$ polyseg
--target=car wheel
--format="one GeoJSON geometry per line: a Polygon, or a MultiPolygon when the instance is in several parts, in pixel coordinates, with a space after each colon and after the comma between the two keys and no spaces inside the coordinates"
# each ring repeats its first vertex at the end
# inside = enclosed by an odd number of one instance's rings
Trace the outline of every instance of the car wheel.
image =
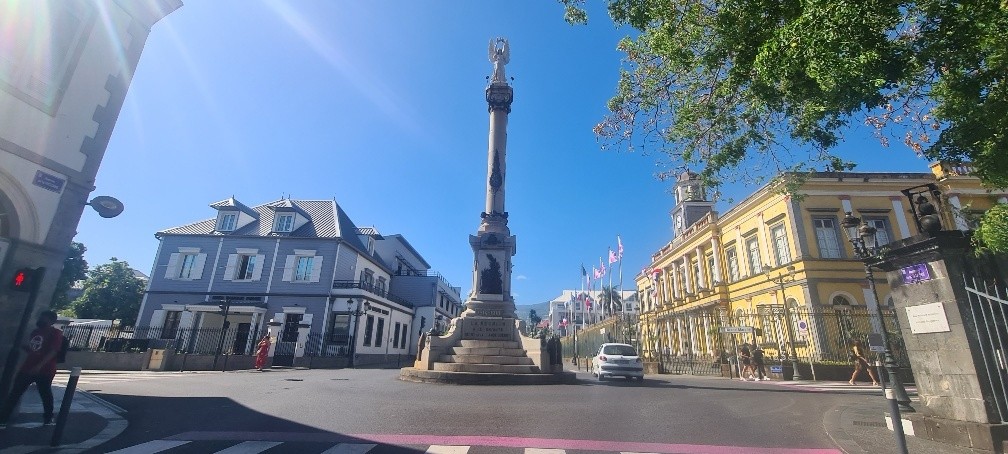
{"type": "Polygon", "coordinates": [[[604,381],[604,376],[601,372],[601,371],[597,374],[598,378],[598,381],[604,381]]]}

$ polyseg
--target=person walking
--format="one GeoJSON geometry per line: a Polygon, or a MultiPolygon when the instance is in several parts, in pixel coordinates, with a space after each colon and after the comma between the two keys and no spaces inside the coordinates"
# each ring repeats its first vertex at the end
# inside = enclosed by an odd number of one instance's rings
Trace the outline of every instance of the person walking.
{"type": "Polygon", "coordinates": [[[863,369],[866,369],[872,381],[872,385],[876,387],[879,383],[875,371],[870,365],[864,354],[864,350],[863,345],[860,340],[854,339],[851,346],[851,359],[854,363],[854,369],[849,384],[854,385],[858,376],[863,369]]]}
{"type": "Polygon", "coordinates": [[[262,371],[267,359],[269,351],[271,344],[271,340],[268,332],[260,341],[257,345],[256,355],[255,362],[255,367],[258,371],[262,371]]]}
{"type": "Polygon", "coordinates": [[[761,347],[754,345],[751,353],[752,357],[753,369],[759,375],[754,379],[758,381],[768,380],[765,369],[765,362],[764,353],[761,347]]]}
{"type": "Polygon", "coordinates": [[[35,384],[43,404],[43,425],[48,426],[53,424],[53,414],[54,402],[51,385],[56,373],[57,363],[57,356],[63,344],[63,332],[52,326],[57,320],[57,314],[52,311],[45,311],[40,314],[36,323],[36,327],[30,334],[27,341],[21,347],[27,354],[17,374],[10,392],[0,408],[0,429],[6,428],[8,420],[19,400],[31,384],[35,384]]]}
{"type": "Polygon", "coordinates": [[[743,368],[739,371],[740,380],[746,381],[752,379],[754,380],[752,373],[752,365],[751,360],[752,356],[748,344],[743,344],[740,349],[739,358],[743,368]]]}

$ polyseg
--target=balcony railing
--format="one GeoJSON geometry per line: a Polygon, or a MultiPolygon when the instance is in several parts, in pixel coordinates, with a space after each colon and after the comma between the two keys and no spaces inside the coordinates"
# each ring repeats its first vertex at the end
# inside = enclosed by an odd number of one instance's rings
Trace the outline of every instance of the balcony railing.
{"type": "Polygon", "coordinates": [[[408,308],[412,308],[415,306],[405,299],[397,295],[393,294],[386,289],[378,286],[373,283],[349,280],[335,280],[333,283],[333,289],[360,289],[372,294],[389,300],[408,308]]]}
{"type": "Polygon", "coordinates": [[[436,278],[448,287],[454,290],[457,287],[452,287],[448,280],[444,276],[437,272],[432,270],[421,271],[409,270],[403,270],[397,271],[393,274],[396,276],[405,276],[434,277],[436,278]]]}

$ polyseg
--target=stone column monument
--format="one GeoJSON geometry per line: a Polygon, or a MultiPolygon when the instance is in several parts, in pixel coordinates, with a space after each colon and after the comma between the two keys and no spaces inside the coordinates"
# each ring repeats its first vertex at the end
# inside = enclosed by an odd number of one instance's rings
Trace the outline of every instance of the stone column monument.
{"type": "Polygon", "coordinates": [[[512,258],[516,252],[516,239],[508,229],[508,214],[505,210],[507,137],[507,123],[513,98],[513,89],[508,83],[504,68],[510,58],[509,45],[506,39],[496,38],[489,43],[489,59],[493,66],[493,73],[485,93],[490,118],[487,157],[487,172],[485,206],[477,232],[468,239],[474,254],[472,286],[464,311],[459,318],[453,319],[446,334],[430,333],[423,336],[419,345],[420,350],[414,366],[402,370],[401,379],[428,382],[490,384],[533,384],[556,383],[574,380],[574,373],[564,373],[560,364],[551,364],[544,339],[524,337],[521,333],[511,289],[512,258]]]}

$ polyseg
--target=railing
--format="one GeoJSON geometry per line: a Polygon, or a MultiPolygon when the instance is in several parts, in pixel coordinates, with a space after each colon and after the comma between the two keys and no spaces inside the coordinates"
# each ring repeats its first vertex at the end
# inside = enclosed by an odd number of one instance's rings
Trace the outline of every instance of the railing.
{"type": "Polygon", "coordinates": [[[408,308],[414,308],[413,304],[404,298],[394,294],[385,289],[381,288],[373,283],[350,280],[335,280],[333,283],[333,289],[360,289],[372,294],[389,300],[408,308]]]}
{"type": "Polygon", "coordinates": [[[984,282],[978,282],[975,278],[967,277],[965,284],[969,302],[969,315],[977,337],[985,373],[991,391],[989,399],[994,401],[998,417],[1002,423],[1008,422],[1008,364],[1006,364],[1006,353],[1008,353],[1008,297],[998,286],[984,282]]]}
{"type": "Polygon", "coordinates": [[[460,296],[461,287],[452,287],[450,283],[442,274],[435,271],[427,270],[423,272],[418,271],[400,270],[402,271],[397,271],[392,275],[397,276],[402,276],[407,277],[411,276],[424,277],[435,277],[446,286],[450,288],[458,296],[460,296]]]}

